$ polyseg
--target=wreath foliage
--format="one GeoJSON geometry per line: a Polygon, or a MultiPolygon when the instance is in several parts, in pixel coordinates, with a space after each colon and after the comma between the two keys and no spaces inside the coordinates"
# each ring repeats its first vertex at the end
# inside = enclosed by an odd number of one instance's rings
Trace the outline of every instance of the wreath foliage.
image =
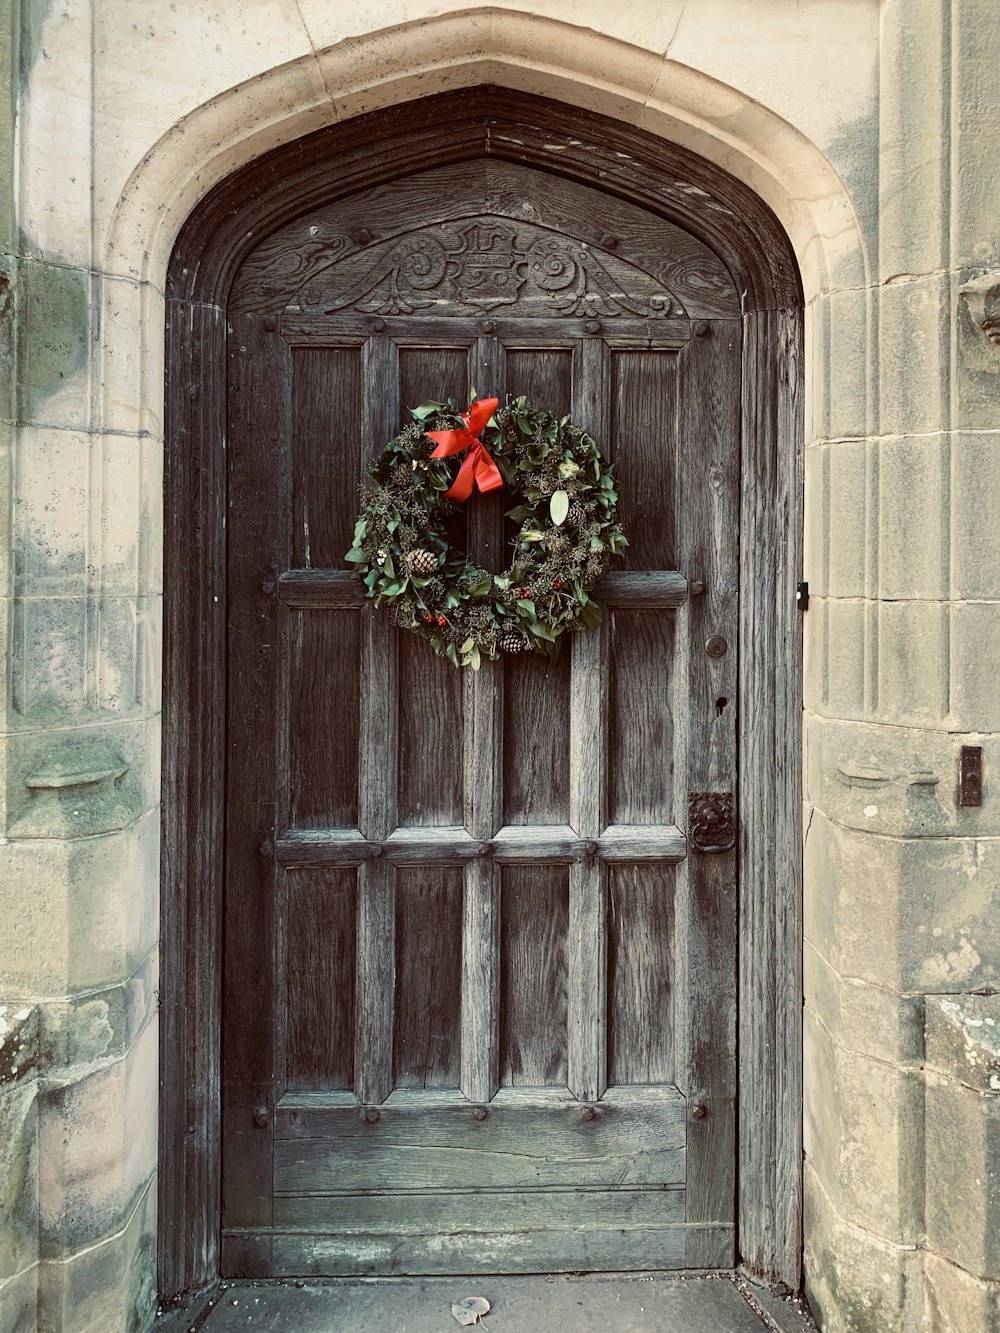
{"type": "Polygon", "coordinates": [[[506,514],[518,527],[511,564],[499,575],[478,566],[453,544],[446,522],[460,507],[445,496],[454,479],[451,461],[431,458],[435,446],[426,431],[460,429],[465,423],[454,401],[429,402],[410,410],[412,420],[385,447],[370,469],[351,550],[345,556],[376,606],[388,606],[397,625],[420,634],[453,663],[478,669],[482,660],[527,650],[555,656],[563,633],[597,628],[602,610],[590,594],[610,559],[628,544],[616,517],[617,496],[612,469],[591,437],[576,424],[518,398],[496,411],[479,437],[517,503],[506,514]]]}

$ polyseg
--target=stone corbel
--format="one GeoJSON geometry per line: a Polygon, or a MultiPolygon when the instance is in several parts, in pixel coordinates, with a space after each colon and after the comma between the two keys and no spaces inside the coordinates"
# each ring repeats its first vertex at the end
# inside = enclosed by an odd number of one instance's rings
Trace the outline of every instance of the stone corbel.
{"type": "Polygon", "coordinates": [[[1000,270],[994,270],[964,284],[959,290],[960,297],[965,303],[972,322],[978,331],[987,341],[1000,351],[1000,270]]]}
{"type": "Polygon", "coordinates": [[[90,740],[69,743],[52,750],[24,780],[30,794],[27,807],[9,830],[9,836],[16,839],[67,838],[87,837],[120,829],[134,821],[140,810],[136,795],[125,782],[129,767],[105,740],[90,740]]]}

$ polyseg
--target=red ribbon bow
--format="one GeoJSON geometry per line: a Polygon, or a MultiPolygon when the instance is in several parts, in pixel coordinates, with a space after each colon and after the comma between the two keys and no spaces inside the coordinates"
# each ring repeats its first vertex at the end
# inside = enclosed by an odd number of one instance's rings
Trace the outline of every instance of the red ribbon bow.
{"type": "Polygon", "coordinates": [[[468,498],[477,484],[482,493],[502,487],[503,482],[499,469],[478,437],[498,407],[498,399],[477,400],[471,404],[468,411],[461,414],[465,429],[425,432],[438,445],[431,455],[433,459],[444,458],[469,448],[470,452],[463,462],[455,481],[446,493],[445,498],[463,502],[468,498]]]}

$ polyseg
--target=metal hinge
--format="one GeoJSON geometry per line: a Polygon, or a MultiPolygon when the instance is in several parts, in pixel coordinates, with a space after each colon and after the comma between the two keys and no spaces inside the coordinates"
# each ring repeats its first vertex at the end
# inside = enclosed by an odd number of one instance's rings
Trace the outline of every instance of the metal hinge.
{"type": "Polygon", "coordinates": [[[797,607],[799,611],[804,613],[808,610],[809,602],[809,586],[808,582],[800,582],[797,587],[797,607]]]}

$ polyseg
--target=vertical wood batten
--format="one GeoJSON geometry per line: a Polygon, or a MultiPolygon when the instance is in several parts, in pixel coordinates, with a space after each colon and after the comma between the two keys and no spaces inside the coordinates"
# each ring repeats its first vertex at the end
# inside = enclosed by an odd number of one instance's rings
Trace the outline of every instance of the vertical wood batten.
{"type": "Polygon", "coordinates": [[[174,373],[168,376],[166,402],[164,561],[185,593],[164,599],[164,653],[162,819],[161,966],[168,983],[162,988],[160,1058],[160,1159],[158,1181],[158,1290],[166,1298],[209,1284],[218,1274],[221,1030],[218,960],[221,955],[223,849],[225,746],[225,578],[203,577],[201,566],[225,572],[225,394],[188,390],[208,383],[225,363],[225,316],[220,307],[173,299],[167,305],[166,358],[174,373]],[[191,376],[179,372],[186,361],[195,368],[191,376]]]}
{"type": "MultiPolygon", "coordinates": [[[[500,868],[492,858],[483,857],[466,866],[463,917],[461,1024],[461,1089],[470,1100],[488,1102],[499,1087],[500,967],[500,868]]],[[[466,829],[474,839],[487,843],[500,828],[502,808],[501,767],[498,758],[502,753],[503,684],[502,663],[485,661],[478,672],[465,670],[464,765],[464,805],[466,829]]],[[[505,497],[475,493],[468,499],[469,551],[471,558],[488,568],[502,568],[503,516],[505,497]]],[[[505,349],[496,338],[479,338],[470,349],[470,382],[483,397],[505,398],[505,349]]]]}
{"type": "MultiPolygon", "coordinates": [[[[736,710],[739,622],[739,513],[741,329],[737,321],[711,321],[703,335],[693,337],[681,355],[680,434],[690,449],[697,447],[698,466],[686,468],[680,480],[684,558],[693,578],[704,582],[705,592],[691,599],[688,608],[687,728],[688,732],[687,791],[678,795],[683,804],[688,792],[732,792],[737,799],[736,710]],[[728,646],[719,658],[708,655],[706,641],[720,635],[728,646]]],[[[704,855],[692,849],[688,857],[683,933],[686,956],[687,1015],[682,1030],[683,1054],[678,1063],[679,1084],[692,1106],[701,1105],[708,1114],[688,1119],[687,1222],[709,1226],[733,1224],[736,1199],[736,1127],[737,851],[704,855]]],[[[693,1268],[707,1261],[692,1231],[687,1256],[693,1268]]]]}
{"type": "MultiPolygon", "coordinates": [[[[607,1086],[607,869],[599,858],[587,856],[570,868],[568,978],[568,1086],[579,1100],[597,1100],[607,1086]]],[[[609,625],[607,614],[599,631],[572,636],[570,723],[570,824],[584,840],[597,840],[607,824],[607,697],[609,625]]],[[[579,343],[573,353],[573,413],[575,422],[589,431],[605,454],[609,451],[610,406],[610,353],[602,338],[579,343]]]]}
{"type": "MultiPolygon", "coordinates": [[[[355,1086],[358,1099],[366,1103],[382,1103],[392,1090],[395,965],[395,868],[382,857],[371,858],[358,868],[355,1086]]],[[[397,699],[398,649],[396,632],[386,614],[376,614],[368,604],[361,611],[361,710],[359,748],[359,827],[364,836],[377,843],[387,838],[396,826],[398,741],[397,699]]],[[[399,417],[397,348],[387,337],[374,337],[365,344],[361,467],[363,473],[381,444],[397,433],[399,417]]]]}
{"type": "Polygon", "coordinates": [[[743,469],[755,484],[742,487],[741,716],[772,718],[771,727],[743,726],[740,737],[742,792],[740,828],[741,877],[740,1074],[740,1252],[747,1269],[766,1280],[782,1280],[796,1288],[801,1281],[802,1043],[801,622],[795,599],[802,545],[802,428],[798,392],[803,333],[800,309],[759,312],[745,318],[743,393],[743,469]]]}

